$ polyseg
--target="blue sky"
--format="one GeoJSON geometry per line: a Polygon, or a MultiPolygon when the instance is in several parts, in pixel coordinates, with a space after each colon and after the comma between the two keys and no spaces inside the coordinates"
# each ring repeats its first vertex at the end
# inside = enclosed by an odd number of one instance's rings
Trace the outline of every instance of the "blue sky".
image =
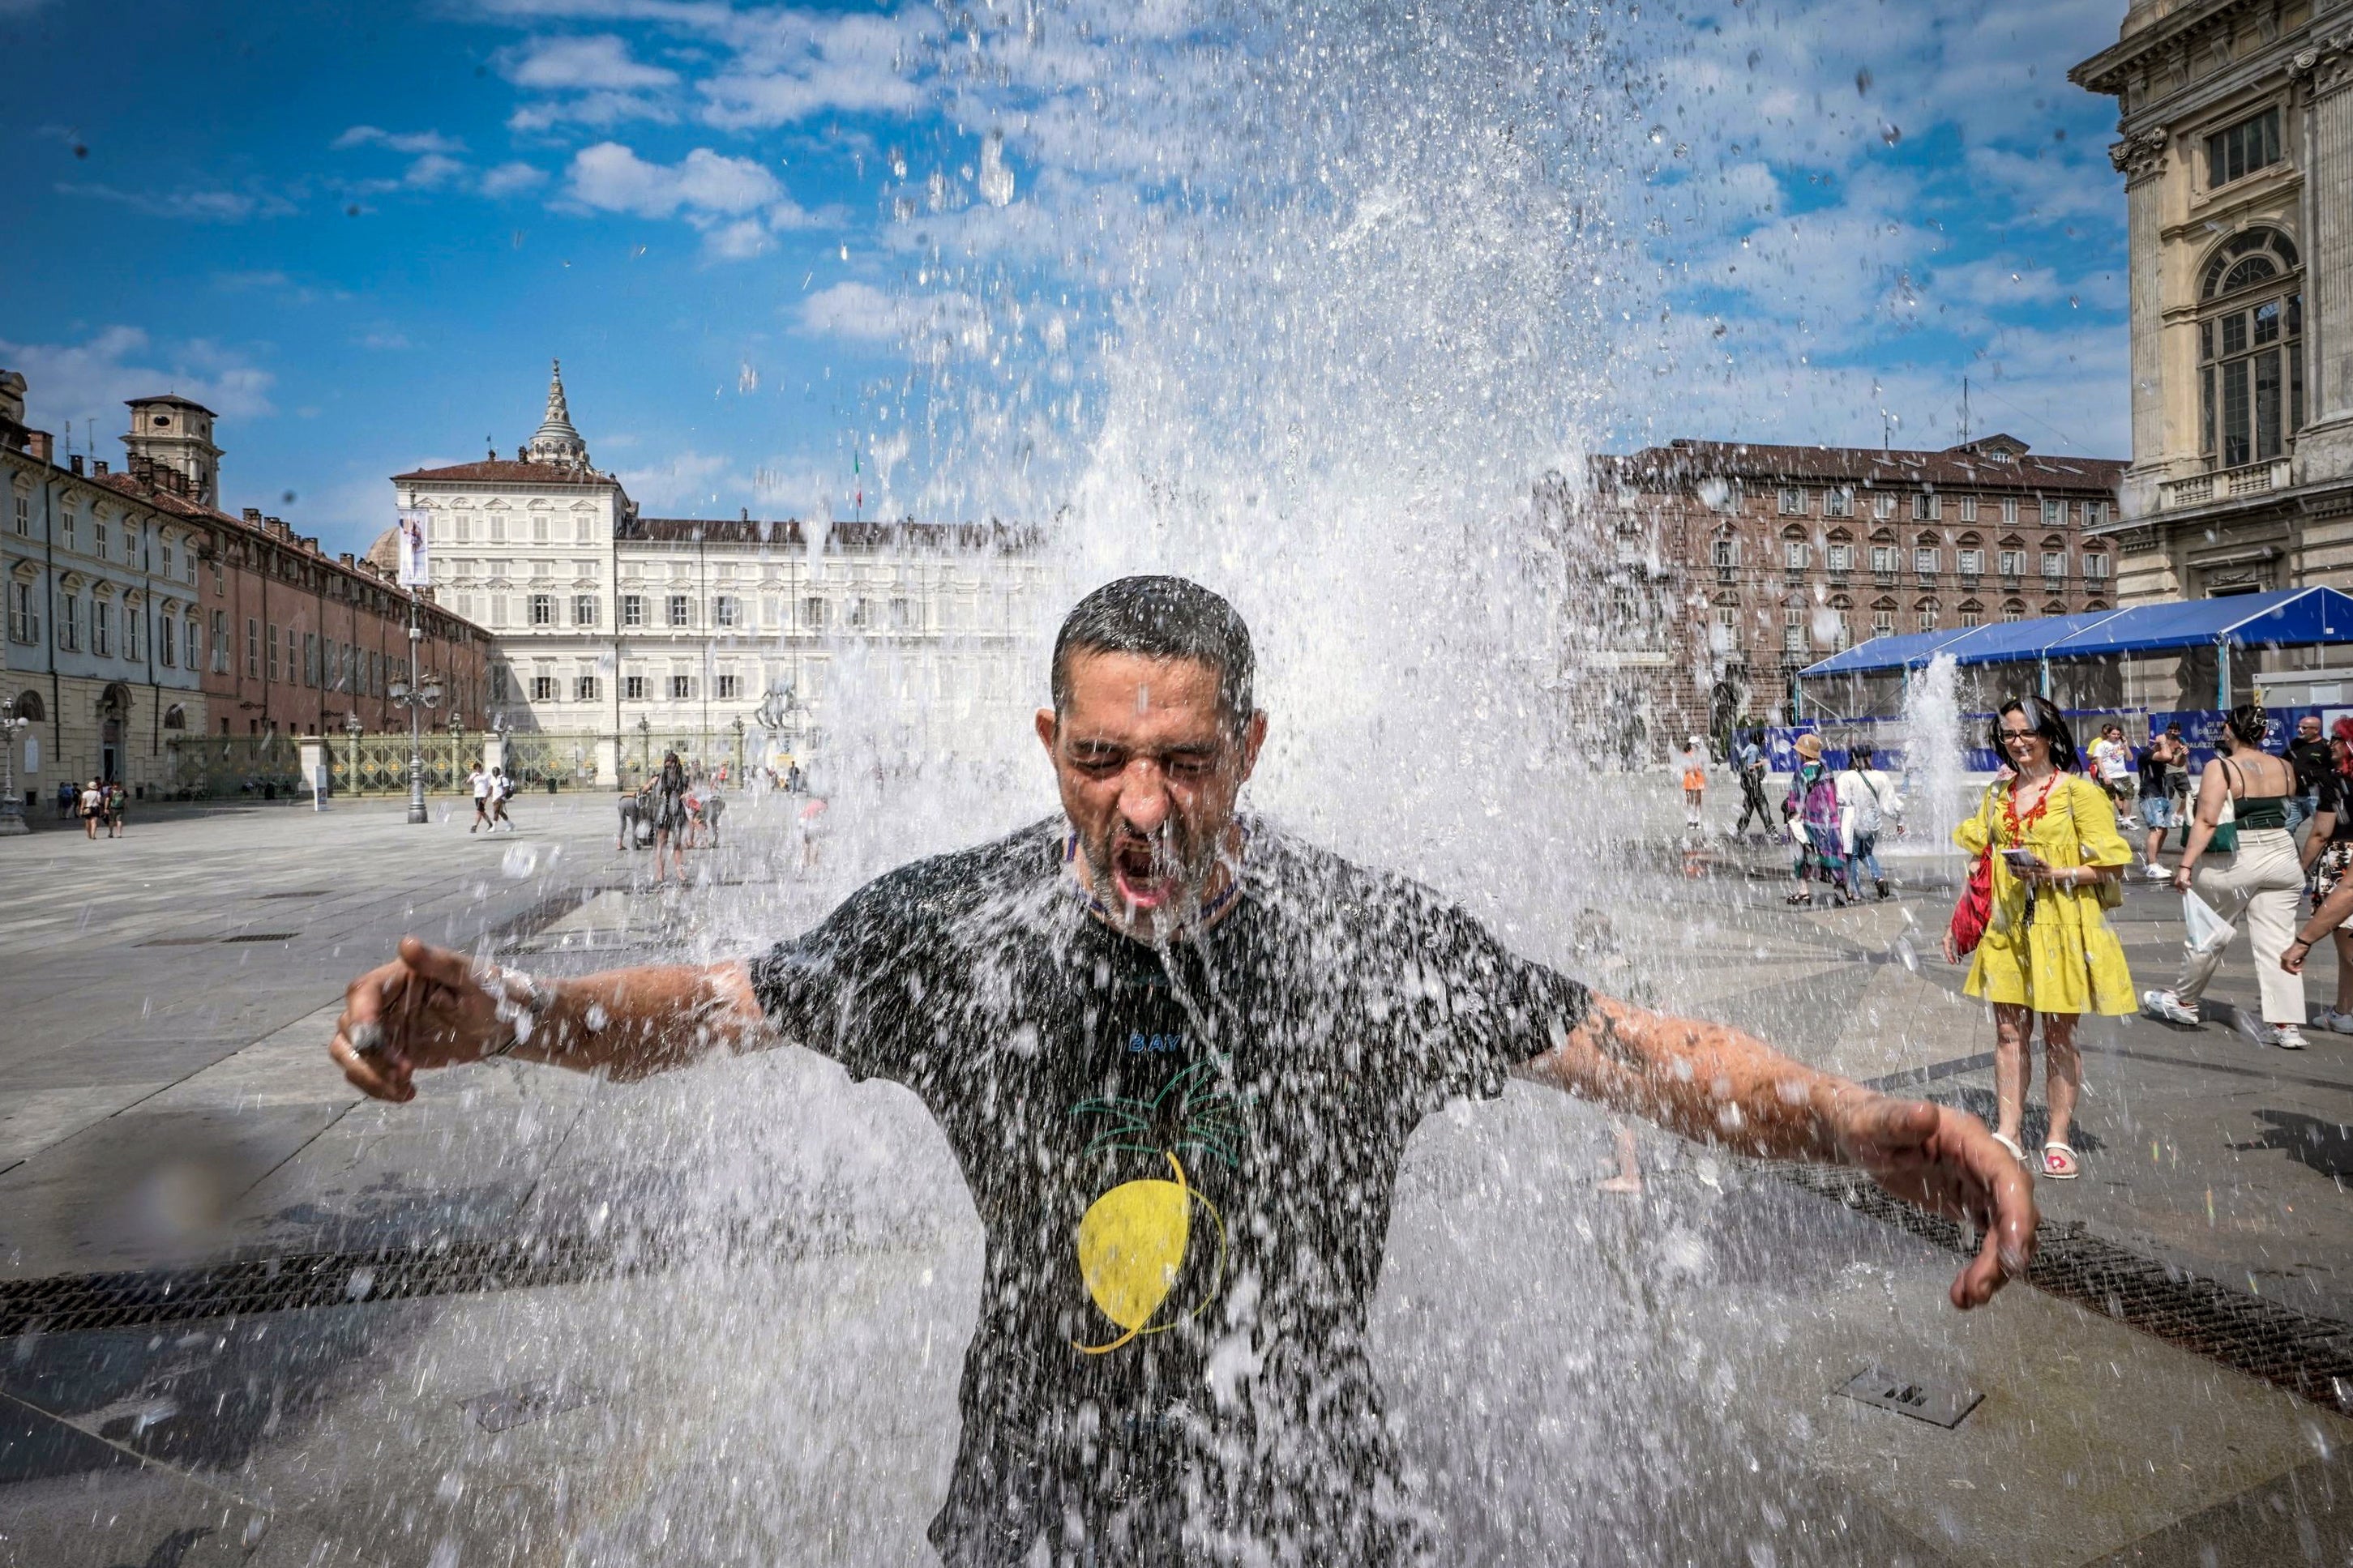
{"type": "MultiPolygon", "coordinates": [[[[863,452],[868,508],[976,493],[925,470],[956,420],[989,416],[947,390],[1011,383],[1082,388],[1113,325],[1123,250],[1184,179],[1213,184],[1237,146],[1196,145],[1172,163],[1151,105],[1205,38],[1179,2],[987,5],[967,33],[961,7],[733,5],[723,0],[444,0],[425,5],[0,0],[0,362],[28,375],[35,422],[119,458],[123,397],[174,387],[220,412],[227,503],[264,506],[340,548],[359,548],[388,521],[392,471],[516,447],[536,424],[550,356],[564,358],[574,415],[596,455],[655,513],[849,512],[852,444],[863,452]]],[[[2042,449],[2126,455],[2121,187],[2104,153],[2115,108],[2066,84],[2065,68],[2114,38],[2122,2],[1746,4],[1609,16],[1623,80],[1608,82],[1589,200],[1609,213],[1614,258],[1589,353],[1643,373],[1603,376],[1581,438],[1606,445],[1689,436],[1943,445],[1957,439],[1961,378],[1970,378],[1976,430],[2008,429],[2042,449]]],[[[1041,395],[1028,409],[1085,447],[1090,400],[1041,395]]]]}

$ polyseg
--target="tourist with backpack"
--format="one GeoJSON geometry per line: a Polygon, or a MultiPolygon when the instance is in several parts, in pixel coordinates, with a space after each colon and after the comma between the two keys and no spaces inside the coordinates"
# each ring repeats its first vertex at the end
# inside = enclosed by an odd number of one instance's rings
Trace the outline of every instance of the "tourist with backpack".
{"type": "Polygon", "coordinates": [[[1784,900],[1791,906],[1810,907],[1816,900],[1810,883],[1818,880],[1828,887],[1833,904],[1841,905],[1852,896],[1851,870],[1844,853],[1844,838],[1835,779],[1822,761],[1823,742],[1818,733],[1799,734],[1793,745],[1799,760],[1781,810],[1797,850],[1793,872],[1799,887],[1784,900]]]}

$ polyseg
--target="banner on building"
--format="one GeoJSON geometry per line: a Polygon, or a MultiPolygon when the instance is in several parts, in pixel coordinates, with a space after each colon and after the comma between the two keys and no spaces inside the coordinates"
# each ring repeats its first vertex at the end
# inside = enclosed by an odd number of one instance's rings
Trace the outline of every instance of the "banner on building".
{"type": "Polygon", "coordinates": [[[417,510],[404,510],[399,513],[397,529],[398,543],[397,582],[403,586],[420,588],[431,586],[426,511],[417,510]]]}

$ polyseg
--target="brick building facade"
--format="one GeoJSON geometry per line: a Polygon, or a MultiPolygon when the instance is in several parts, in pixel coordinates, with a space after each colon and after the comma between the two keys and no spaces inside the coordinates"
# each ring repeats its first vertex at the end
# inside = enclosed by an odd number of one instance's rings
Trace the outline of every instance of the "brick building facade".
{"type": "MultiPolygon", "coordinates": [[[[193,738],[338,733],[353,712],[368,731],[406,728],[406,714],[385,700],[389,683],[407,673],[409,597],[375,565],[330,554],[276,518],[221,510],[212,411],[173,396],[133,400],[123,469],[89,454],[57,461],[52,437],[26,424],[23,377],[0,371],[0,581],[7,595],[0,706],[30,721],[15,759],[19,792],[47,799],[60,782],[111,775],[151,795],[172,789],[171,742],[193,738]]],[[[437,718],[481,712],[490,644],[480,628],[430,602],[420,605],[422,668],[441,677],[451,693],[437,718]]]]}
{"type": "Polygon", "coordinates": [[[1722,737],[1736,721],[1789,712],[1796,670],[1868,637],[2111,607],[2114,602],[2115,548],[2094,531],[2114,521],[2122,461],[2032,456],[2024,443],[1999,435],[1938,452],[1684,441],[1593,459],[1584,521],[1593,543],[1594,647],[1577,651],[1578,661],[1640,724],[1653,755],[1694,733],[1722,737]]]}

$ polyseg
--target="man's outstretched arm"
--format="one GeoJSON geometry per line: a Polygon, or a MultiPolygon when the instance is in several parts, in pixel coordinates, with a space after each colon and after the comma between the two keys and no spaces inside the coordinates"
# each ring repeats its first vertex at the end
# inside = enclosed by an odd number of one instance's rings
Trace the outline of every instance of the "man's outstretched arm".
{"type": "Polygon", "coordinates": [[[1862,1169],[1890,1192],[1925,1209],[1974,1225],[1983,1232],[1982,1247],[1951,1286],[1951,1300],[1962,1310],[1984,1303],[2009,1279],[2023,1272],[2033,1249],[2036,1215],[2028,1175],[1971,1115],[1924,1101],[1896,1100],[1846,1079],[1817,1071],[1728,1026],[1654,1013],[1597,995],[1585,1020],[1556,1047],[1527,1062],[1521,1074],[1649,1120],[1694,1140],[1761,1158],[1838,1163],[1862,1169]]]}
{"type": "Polygon", "coordinates": [[[628,1079],[679,1067],[715,1052],[757,1048],[772,1040],[743,963],[640,966],[562,980],[523,981],[412,937],[402,939],[396,959],[352,982],[330,1051],[350,1082],[374,1098],[401,1102],[415,1097],[414,1073],[472,1061],[498,1054],[628,1079]]]}

